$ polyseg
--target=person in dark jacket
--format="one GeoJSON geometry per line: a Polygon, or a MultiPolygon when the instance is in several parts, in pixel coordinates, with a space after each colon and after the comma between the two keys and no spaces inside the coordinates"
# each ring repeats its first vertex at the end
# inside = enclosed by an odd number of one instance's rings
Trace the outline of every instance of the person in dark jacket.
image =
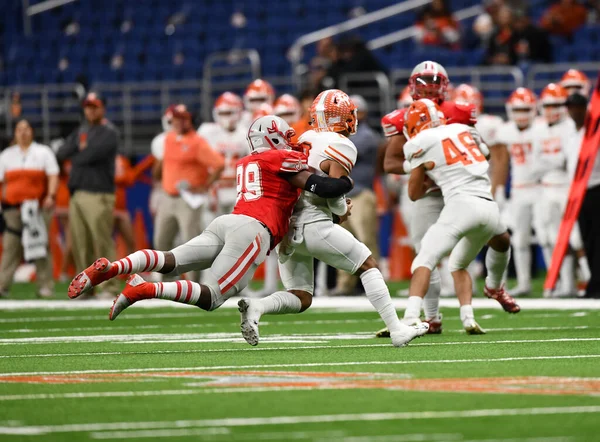
{"type": "MultiPolygon", "coordinates": [[[[57,153],[58,160],[62,162],[66,160],[71,160],[71,170],[68,185],[71,196],[69,206],[69,226],[71,235],[74,261],[78,272],[83,270],[98,256],[105,256],[111,260],[115,258],[115,244],[112,237],[113,227],[113,213],[115,202],[115,161],[119,145],[119,131],[105,117],[105,102],[97,93],[91,92],[85,96],[83,103],[85,120],[67,139],[57,153]]],[[[118,282],[107,283],[101,296],[109,296],[116,295],[118,291],[118,282]]]]}

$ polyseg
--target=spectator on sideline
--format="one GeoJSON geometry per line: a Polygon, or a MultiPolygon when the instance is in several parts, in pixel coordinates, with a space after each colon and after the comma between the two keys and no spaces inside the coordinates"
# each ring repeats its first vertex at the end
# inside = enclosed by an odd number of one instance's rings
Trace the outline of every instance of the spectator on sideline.
{"type": "Polygon", "coordinates": [[[541,26],[551,34],[560,36],[569,37],[579,28],[585,24],[587,17],[587,8],[575,0],[559,0],[545,11],[540,22],[541,26]]]}
{"type": "MultiPolygon", "coordinates": [[[[181,233],[181,241],[186,242],[202,232],[201,224],[203,213],[208,203],[208,189],[219,177],[224,168],[224,158],[210,147],[206,140],[197,134],[192,121],[192,116],[184,104],[178,104],[172,110],[171,130],[167,133],[164,143],[163,157],[154,168],[161,177],[161,184],[165,194],[162,198],[155,217],[154,248],[160,250],[168,250],[172,248],[177,232],[181,233]]],[[[197,275],[193,274],[192,278],[196,281],[197,275]]]]}
{"type": "Polygon", "coordinates": [[[445,0],[432,0],[434,1],[423,9],[415,25],[417,29],[415,40],[422,45],[437,46],[442,46],[457,49],[459,46],[460,34],[458,24],[450,12],[445,0]]]}
{"type": "MultiPolygon", "coordinates": [[[[115,244],[113,239],[115,195],[115,164],[119,143],[119,131],[105,117],[105,100],[96,93],[90,92],[85,97],[83,104],[85,120],[66,140],[63,146],[58,149],[57,156],[60,162],[70,160],[71,168],[68,185],[71,196],[69,204],[69,223],[76,272],[82,271],[99,256],[103,256],[112,261],[115,257],[115,244]]],[[[103,287],[103,291],[98,297],[112,297],[119,292],[118,281],[109,281],[103,287]]]]}
{"type": "MultiPolygon", "coordinates": [[[[594,162],[594,167],[588,183],[588,187],[586,192],[578,219],[587,257],[591,272],[591,277],[586,290],[586,297],[591,298],[600,298],[600,223],[598,223],[598,207],[600,207],[600,152],[599,150],[594,162]]],[[[587,108],[587,99],[583,96],[579,94],[572,94],[567,100],[567,106],[570,116],[575,122],[578,136],[572,140],[571,149],[580,149],[583,136],[585,119],[587,108]]],[[[573,164],[570,169],[575,169],[576,164],[573,164]]]]}
{"type": "MultiPolygon", "coordinates": [[[[349,138],[356,146],[358,153],[358,158],[351,175],[355,183],[354,187],[346,196],[352,199],[353,206],[351,215],[342,226],[352,233],[355,237],[366,245],[371,251],[374,258],[378,259],[379,255],[377,239],[378,224],[376,196],[372,189],[377,172],[377,163],[383,152],[383,141],[376,131],[367,124],[368,106],[366,100],[361,96],[355,94],[349,98],[358,106],[358,128],[356,133],[349,138]]],[[[357,277],[342,271],[338,271],[337,285],[335,295],[353,295],[357,284],[357,277]]]]}
{"type": "MultiPolygon", "coordinates": [[[[26,202],[35,201],[40,204],[44,224],[47,232],[57,193],[59,168],[55,157],[50,147],[34,142],[33,130],[29,122],[24,119],[17,123],[15,130],[16,144],[4,150],[0,156],[0,182],[2,186],[2,214],[5,224],[2,240],[3,249],[0,265],[0,297],[7,296],[15,273],[24,255],[24,226],[22,220],[21,206],[26,202]]],[[[48,240],[45,256],[35,259],[38,296],[45,298],[53,296],[52,263],[48,240]]]]}

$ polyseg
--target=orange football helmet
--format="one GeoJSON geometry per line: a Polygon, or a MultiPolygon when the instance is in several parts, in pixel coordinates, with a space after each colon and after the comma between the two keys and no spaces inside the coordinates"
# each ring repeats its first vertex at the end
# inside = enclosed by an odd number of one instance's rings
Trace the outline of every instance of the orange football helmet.
{"type": "Polygon", "coordinates": [[[243,109],[243,101],[239,96],[231,92],[225,92],[219,96],[215,102],[213,109],[213,120],[225,129],[231,131],[235,129],[240,119],[243,109]]]}
{"type": "Polygon", "coordinates": [[[280,117],[285,120],[289,125],[293,124],[300,119],[301,109],[299,101],[293,96],[289,94],[282,94],[275,102],[273,108],[274,114],[280,117]]]}
{"type": "Polygon", "coordinates": [[[273,115],[273,108],[270,104],[264,103],[262,103],[256,108],[252,114],[252,119],[254,120],[261,117],[269,115],[273,115]]]}
{"type": "Polygon", "coordinates": [[[421,99],[412,103],[406,112],[403,132],[406,138],[410,139],[414,137],[423,130],[440,126],[446,124],[446,119],[438,104],[430,99],[421,99]]]}
{"type": "Polygon", "coordinates": [[[453,101],[465,103],[469,104],[474,105],[478,113],[481,113],[483,110],[483,97],[481,93],[478,89],[473,86],[464,83],[457,86],[454,90],[453,101]]]}
{"type": "Polygon", "coordinates": [[[397,108],[399,109],[403,109],[407,108],[412,104],[413,100],[413,99],[410,93],[410,86],[406,86],[402,91],[398,97],[397,100],[397,108]]]}
{"type": "Polygon", "coordinates": [[[549,83],[543,90],[540,96],[540,103],[543,115],[549,125],[561,122],[568,115],[566,106],[566,102],[569,94],[565,88],[555,83],[549,83]]]}
{"type": "Polygon", "coordinates": [[[244,104],[247,111],[254,112],[261,104],[266,103],[272,106],[275,97],[275,93],[274,89],[270,83],[261,79],[257,79],[249,84],[244,94],[244,104]]]}
{"type": "Polygon", "coordinates": [[[348,132],[352,134],[356,133],[358,124],[357,109],[356,105],[345,92],[337,89],[330,89],[322,92],[316,97],[310,109],[311,124],[316,131],[348,132]]]}
{"type": "Polygon", "coordinates": [[[532,124],[537,114],[537,98],[531,90],[523,87],[519,87],[512,93],[506,103],[506,110],[508,118],[516,124],[520,128],[526,128],[532,124]]]}
{"type": "Polygon", "coordinates": [[[591,84],[589,79],[586,74],[578,70],[574,69],[570,69],[562,76],[560,83],[561,86],[566,89],[569,95],[576,93],[578,93],[588,98],[591,84]]]}

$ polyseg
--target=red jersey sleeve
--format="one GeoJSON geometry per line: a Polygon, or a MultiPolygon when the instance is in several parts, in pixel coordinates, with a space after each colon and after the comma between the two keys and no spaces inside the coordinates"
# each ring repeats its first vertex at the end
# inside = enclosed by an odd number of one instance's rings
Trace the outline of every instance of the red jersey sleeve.
{"type": "Polygon", "coordinates": [[[381,125],[383,130],[386,137],[390,137],[394,135],[402,134],[404,125],[404,118],[406,113],[406,109],[398,109],[384,116],[381,120],[381,125]]]}
{"type": "Polygon", "coordinates": [[[477,123],[477,110],[474,105],[465,103],[457,103],[448,101],[444,101],[440,106],[443,113],[447,120],[447,124],[455,124],[455,123],[473,126],[477,123]]]}
{"type": "Polygon", "coordinates": [[[273,160],[271,163],[274,172],[279,173],[296,173],[308,169],[308,157],[302,152],[287,150],[277,150],[275,155],[273,155],[273,160]]]}

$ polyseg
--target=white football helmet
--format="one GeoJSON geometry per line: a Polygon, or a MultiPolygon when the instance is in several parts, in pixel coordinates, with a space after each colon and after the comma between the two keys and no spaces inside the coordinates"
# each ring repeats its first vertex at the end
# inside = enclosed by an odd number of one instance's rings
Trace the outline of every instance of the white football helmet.
{"type": "Polygon", "coordinates": [[[439,104],[445,100],[447,91],[449,84],[449,77],[444,67],[438,63],[433,61],[425,61],[415,66],[409,79],[409,84],[412,98],[415,100],[427,98],[437,102],[439,104]]]}
{"type": "Polygon", "coordinates": [[[224,129],[230,131],[234,131],[241,117],[243,109],[243,103],[241,97],[231,92],[225,92],[218,97],[213,108],[213,120],[224,129]]]}
{"type": "Polygon", "coordinates": [[[257,118],[250,126],[247,137],[250,149],[252,153],[259,153],[273,149],[282,150],[292,150],[294,146],[291,141],[292,137],[295,135],[295,131],[280,117],[273,115],[268,115],[257,118]]]}

